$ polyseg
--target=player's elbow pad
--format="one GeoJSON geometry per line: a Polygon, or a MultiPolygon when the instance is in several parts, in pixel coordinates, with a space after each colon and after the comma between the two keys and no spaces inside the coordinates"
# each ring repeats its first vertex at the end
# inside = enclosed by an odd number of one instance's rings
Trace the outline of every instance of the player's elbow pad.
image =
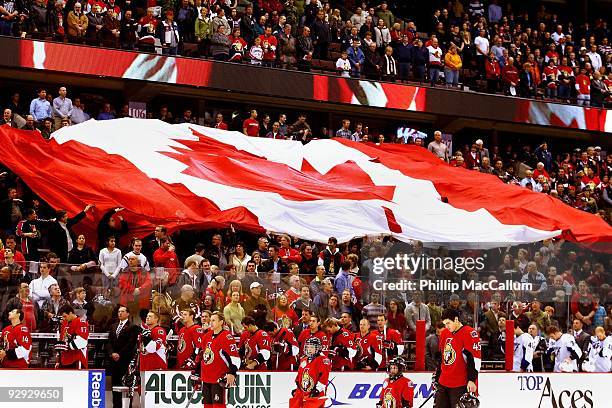
{"type": "Polygon", "coordinates": [[[582,354],[581,350],[577,350],[573,348],[569,347],[567,349],[570,353],[570,358],[573,360],[578,360],[580,359],[582,354]]]}
{"type": "Polygon", "coordinates": [[[68,345],[70,349],[75,350],[77,350],[82,349],[87,347],[87,340],[86,340],[79,336],[77,336],[71,341],[70,341],[68,345]]]}
{"type": "Polygon", "coordinates": [[[228,361],[229,363],[229,370],[231,374],[236,375],[236,374],[241,363],[241,361],[239,357],[232,356],[228,361]]]}
{"type": "Polygon", "coordinates": [[[157,344],[155,341],[151,340],[150,340],[145,347],[145,351],[146,351],[149,353],[154,353],[157,349],[157,344]]]}
{"type": "Polygon", "coordinates": [[[378,353],[374,353],[374,359],[378,367],[382,362],[382,355],[378,353]]]}
{"type": "Polygon", "coordinates": [[[20,357],[17,357],[16,349],[8,349],[10,350],[6,350],[6,358],[9,360],[15,360],[19,358],[20,357]]]}
{"type": "Polygon", "coordinates": [[[271,354],[270,351],[271,350],[263,349],[258,353],[257,359],[260,363],[264,363],[264,362],[269,360],[271,354]]]}

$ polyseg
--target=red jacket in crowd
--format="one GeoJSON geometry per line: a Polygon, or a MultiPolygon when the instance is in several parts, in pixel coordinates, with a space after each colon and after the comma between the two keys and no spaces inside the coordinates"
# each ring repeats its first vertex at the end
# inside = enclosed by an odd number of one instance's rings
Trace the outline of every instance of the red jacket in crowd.
{"type": "Polygon", "coordinates": [[[152,286],[150,275],[145,271],[139,268],[134,272],[129,270],[121,273],[118,284],[120,291],[120,304],[127,305],[128,303],[137,302],[140,309],[150,309],[151,305],[150,295],[152,286]],[[139,288],[139,294],[135,296],[134,292],[136,288],[139,288]]]}
{"type": "Polygon", "coordinates": [[[161,267],[166,268],[169,275],[168,280],[168,284],[171,285],[175,284],[181,272],[181,267],[177,256],[174,250],[165,249],[161,247],[154,252],[153,257],[154,263],[156,267],[161,267]]]}
{"type": "Polygon", "coordinates": [[[488,59],[485,65],[486,71],[486,79],[491,80],[495,80],[500,78],[501,74],[501,69],[499,64],[497,60],[492,60],[488,59]]]}
{"type": "Polygon", "coordinates": [[[293,248],[289,247],[290,248],[285,248],[281,247],[280,249],[279,247],[279,256],[282,260],[284,262],[288,264],[292,262],[298,263],[298,264],[302,261],[302,257],[299,251],[293,248]]]}
{"type": "Polygon", "coordinates": [[[502,73],[502,78],[505,84],[509,85],[510,86],[513,82],[513,84],[518,85],[519,81],[519,73],[517,69],[514,65],[510,65],[508,64],[503,68],[502,73]]]}
{"type": "Polygon", "coordinates": [[[585,95],[590,95],[590,86],[591,82],[590,77],[584,74],[579,74],[576,78],[576,88],[578,92],[578,94],[585,95]]]}

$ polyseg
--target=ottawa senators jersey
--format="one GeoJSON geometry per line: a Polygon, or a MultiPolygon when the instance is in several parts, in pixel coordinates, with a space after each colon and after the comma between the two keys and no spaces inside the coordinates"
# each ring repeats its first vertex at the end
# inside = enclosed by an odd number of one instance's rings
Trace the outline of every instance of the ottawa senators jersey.
{"type": "Polygon", "coordinates": [[[306,341],[310,338],[315,337],[321,339],[322,349],[322,353],[327,354],[329,347],[329,339],[327,335],[323,331],[319,330],[313,334],[310,329],[306,329],[300,333],[298,338],[298,342],[300,346],[300,351],[302,355],[304,352],[304,346],[306,341]]]}
{"type": "Polygon", "coordinates": [[[382,331],[376,330],[372,332],[376,337],[376,342],[380,349],[382,354],[382,360],[380,364],[380,368],[386,368],[387,361],[396,356],[404,354],[404,347],[403,340],[400,332],[394,329],[386,329],[382,331]]]}
{"type": "Polygon", "coordinates": [[[164,328],[160,326],[156,326],[150,329],[151,333],[151,339],[147,342],[141,335],[139,336],[140,354],[140,371],[146,371],[164,369],[168,369],[167,360],[166,332],[164,328]]]}
{"type": "Polygon", "coordinates": [[[297,388],[306,393],[309,393],[315,389],[326,390],[328,384],[329,376],[331,369],[331,363],[330,359],[322,354],[320,354],[311,359],[305,356],[300,359],[298,371],[296,379],[297,388]]]}
{"type": "Polygon", "coordinates": [[[252,333],[247,330],[242,333],[239,343],[239,349],[244,361],[248,362],[251,360],[256,360],[259,364],[253,369],[258,370],[266,370],[266,362],[269,360],[271,352],[271,345],[270,338],[267,332],[259,329],[252,333]]]}
{"type": "Polygon", "coordinates": [[[211,383],[215,384],[227,374],[230,373],[235,375],[240,365],[240,359],[236,342],[231,333],[227,330],[223,330],[217,334],[210,329],[202,338],[201,378],[204,383],[211,383]]]}
{"type": "Polygon", "coordinates": [[[330,349],[332,352],[330,354],[332,358],[332,370],[349,370],[353,368],[353,364],[352,359],[357,353],[356,345],[354,339],[354,334],[345,329],[341,328],[338,331],[331,335],[331,345],[330,349]]]}
{"type": "Polygon", "coordinates": [[[69,322],[66,320],[62,321],[60,341],[65,342],[68,346],[69,349],[61,352],[60,363],[61,366],[72,366],[76,364],[78,368],[88,368],[87,353],[87,348],[89,333],[89,326],[85,317],[79,318],[78,317],[69,322]]]}
{"type": "Polygon", "coordinates": [[[354,367],[358,367],[360,360],[361,362],[368,360],[370,364],[374,365],[377,367],[382,363],[382,351],[378,342],[377,341],[375,333],[371,331],[364,335],[359,332],[356,333],[354,340],[356,345],[357,351],[354,361],[354,367]]]}
{"type": "Polygon", "coordinates": [[[441,369],[439,377],[439,383],[446,387],[453,388],[467,385],[468,381],[476,382],[481,363],[481,345],[479,336],[477,331],[470,326],[464,325],[455,332],[444,329],[440,335],[439,346],[442,358],[441,363],[441,369]]]}
{"type": "Polygon", "coordinates": [[[30,352],[32,347],[31,336],[28,328],[25,325],[21,324],[6,327],[2,332],[0,339],[0,344],[6,353],[6,355],[2,361],[0,361],[0,367],[5,368],[28,368],[30,352]]]}
{"type": "Polygon", "coordinates": [[[293,332],[283,327],[279,329],[276,335],[271,336],[272,344],[272,349],[275,353],[270,360],[270,368],[273,369],[283,371],[290,371],[292,365],[296,364],[299,357],[299,351],[300,353],[299,345],[293,332]]]}
{"type": "Polygon", "coordinates": [[[202,335],[202,330],[201,326],[195,324],[190,327],[183,326],[178,334],[177,357],[177,368],[182,368],[187,360],[194,355],[194,351],[199,347],[200,338],[202,335]]]}
{"type": "Polygon", "coordinates": [[[414,390],[414,385],[409,379],[401,375],[399,378],[395,380],[385,379],[382,386],[382,390],[380,396],[380,401],[383,408],[392,408],[413,407],[414,390]]]}

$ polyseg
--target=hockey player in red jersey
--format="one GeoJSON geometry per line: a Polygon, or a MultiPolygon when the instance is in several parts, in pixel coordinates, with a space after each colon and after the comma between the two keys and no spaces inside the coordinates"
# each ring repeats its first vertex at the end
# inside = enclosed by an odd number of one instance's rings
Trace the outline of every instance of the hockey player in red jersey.
{"type": "Polygon", "coordinates": [[[322,353],[327,354],[329,347],[329,340],[327,335],[320,328],[320,318],[316,315],[311,316],[308,330],[303,330],[300,334],[298,338],[298,342],[300,346],[301,355],[305,353],[304,347],[307,340],[313,337],[319,338],[321,342],[322,348],[322,353]]]}
{"type": "Polygon", "coordinates": [[[180,330],[178,335],[177,358],[176,368],[184,368],[193,369],[195,366],[195,357],[199,351],[200,344],[202,333],[202,327],[194,323],[195,315],[195,311],[191,308],[187,308],[180,311],[180,315],[183,326],[180,330]]]}
{"type": "Polygon", "coordinates": [[[267,370],[267,362],[270,358],[271,354],[271,343],[268,333],[258,327],[254,318],[250,316],[243,318],[242,323],[244,330],[241,336],[239,344],[239,353],[244,362],[243,367],[248,370],[267,370]]]}
{"type": "Polygon", "coordinates": [[[386,315],[382,314],[377,317],[377,322],[378,330],[373,331],[382,354],[382,361],[380,364],[380,370],[385,369],[388,361],[397,356],[401,356],[404,351],[404,346],[402,336],[400,332],[394,329],[387,328],[387,319],[386,315]]]}
{"type": "Polygon", "coordinates": [[[202,399],[205,408],[226,408],[226,388],[234,386],[240,364],[240,358],[235,340],[230,332],[224,328],[225,322],[224,315],[218,312],[212,312],[210,322],[210,329],[202,338],[202,352],[198,357],[196,368],[192,373],[190,379],[195,389],[202,388],[202,399]]]}
{"type": "Polygon", "coordinates": [[[370,323],[366,318],[360,320],[359,328],[360,332],[356,333],[354,341],[355,341],[357,350],[353,365],[356,370],[363,370],[368,371],[377,369],[382,361],[382,355],[380,345],[377,341],[375,333],[370,331],[370,323]]]}
{"type": "Polygon", "coordinates": [[[297,341],[293,332],[284,327],[280,327],[276,322],[267,322],[263,328],[268,334],[270,338],[272,355],[268,363],[269,368],[276,371],[292,371],[293,367],[297,365],[297,360],[299,357],[299,346],[297,341]]]}
{"type": "Polygon", "coordinates": [[[30,352],[32,347],[31,336],[28,328],[22,324],[24,313],[21,309],[14,309],[8,312],[8,318],[11,324],[2,331],[0,339],[0,368],[28,368],[30,352]]]}
{"type": "Polygon", "coordinates": [[[321,340],[316,337],[311,337],[304,344],[305,355],[301,358],[295,382],[298,388],[292,391],[292,396],[289,401],[289,408],[323,408],[326,400],[325,396],[331,369],[331,362],[329,358],[322,353],[322,347],[321,340]]]}
{"type": "Polygon", "coordinates": [[[167,358],[167,352],[166,333],[165,329],[159,326],[159,316],[155,311],[151,311],[146,315],[145,324],[139,338],[140,360],[140,371],[163,370],[168,369],[167,358]]]}
{"type": "Polygon", "coordinates": [[[59,359],[54,368],[67,368],[88,369],[87,350],[89,331],[89,326],[85,317],[78,317],[71,305],[63,305],[58,311],[58,315],[62,317],[62,323],[60,331],[60,342],[55,345],[55,349],[59,354],[59,359]]]}
{"type": "Polygon", "coordinates": [[[465,393],[475,394],[477,390],[477,381],[481,363],[481,345],[478,333],[474,328],[462,324],[459,320],[460,313],[454,309],[446,309],[442,315],[442,320],[445,326],[440,335],[439,344],[441,359],[436,370],[433,383],[436,388],[435,403],[435,408],[455,408],[465,393]]]}
{"type": "Polygon", "coordinates": [[[340,328],[339,321],[333,318],[327,318],[323,325],[323,328],[327,333],[330,339],[330,344],[329,356],[332,361],[332,370],[337,371],[351,370],[353,368],[353,364],[352,360],[357,353],[356,346],[354,340],[354,334],[345,329],[340,328]]]}
{"type": "Polygon", "coordinates": [[[405,368],[405,361],[400,357],[395,357],[389,361],[387,368],[389,374],[388,378],[384,380],[380,396],[380,400],[377,404],[377,408],[409,408],[413,407],[414,389],[413,383],[407,378],[402,375],[405,368]]]}

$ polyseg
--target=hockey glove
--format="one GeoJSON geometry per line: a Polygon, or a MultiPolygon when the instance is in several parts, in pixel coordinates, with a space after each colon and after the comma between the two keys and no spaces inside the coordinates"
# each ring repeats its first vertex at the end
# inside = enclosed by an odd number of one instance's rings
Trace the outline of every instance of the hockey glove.
{"type": "Polygon", "coordinates": [[[146,329],[142,331],[141,336],[141,340],[142,344],[147,345],[151,340],[151,331],[147,329],[146,329]]]}
{"type": "Polygon", "coordinates": [[[188,358],[183,364],[183,368],[187,369],[191,369],[192,370],[196,367],[196,363],[195,362],[192,358],[188,358]]]}
{"type": "Polygon", "coordinates": [[[196,391],[200,390],[202,385],[200,376],[198,375],[194,372],[193,371],[189,378],[193,390],[196,391]]]}

